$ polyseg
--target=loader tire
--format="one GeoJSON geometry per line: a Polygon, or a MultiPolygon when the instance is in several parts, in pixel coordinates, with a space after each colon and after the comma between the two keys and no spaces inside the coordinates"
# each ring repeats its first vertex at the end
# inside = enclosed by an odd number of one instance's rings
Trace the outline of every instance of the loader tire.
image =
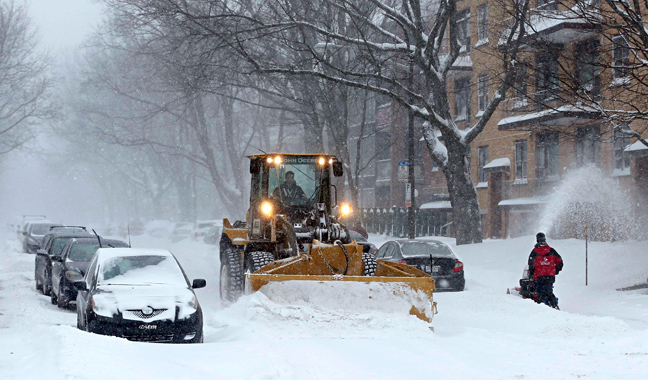
{"type": "Polygon", "coordinates": [[[362,260],[364,264],[364,276],[374,276],[376,271],[377,263],[375,258],[373,254],[369,253],[363,253],[362,258],[362,260]]]}
{"type": "Polygon", "coordinates": [[[243,293],[244,287],[244,278],[243,265],[240,252],[233,249],[228,249],[223,256],[223,262],[221,262],[220,285],[220,294],[221,300],[231,303],[235,302],[243,293]]]}
{"type": "Polygon", "coordinates": [[[255,272],[266,265],[274,261],[274,254],[270,252],[258,251],[248,253],[248,259],[247,264],[245,269],[250,271],[251,274],[255,272]]]}

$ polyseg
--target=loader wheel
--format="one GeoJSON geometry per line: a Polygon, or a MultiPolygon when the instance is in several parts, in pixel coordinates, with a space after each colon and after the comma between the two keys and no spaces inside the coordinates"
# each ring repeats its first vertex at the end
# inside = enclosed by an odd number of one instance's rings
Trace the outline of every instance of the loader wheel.
{"type": "Polygon", "coordinates": [[[364,264],[364,276],[374,276],[376,271],[377,263],[375,258],[373,254],[369,253],[363,253],[362,258],[362,260],[364,264]]]}
{"type": "Polygon", "coordinates": [[[242,261],[240,252],[228,248],[223,258],[223,262],[221,263],[220,284],[220,296],[222,301],[234,302],[242,295],[244,287],[244,277],[242,261]]]}
{"type": "Polygon", "coordinates": [[[274,261],[274,255],[270,252],[257,251],[255,252],[249,252],[248,256],[245,269],[247,270],[249,269],[251,273],[255,272],[266,265],[274,261]]]}

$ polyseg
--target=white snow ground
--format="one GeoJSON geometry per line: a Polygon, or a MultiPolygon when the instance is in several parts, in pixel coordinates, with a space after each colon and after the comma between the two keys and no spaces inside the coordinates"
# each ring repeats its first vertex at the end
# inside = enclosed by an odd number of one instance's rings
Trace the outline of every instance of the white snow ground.
{"type": "MultiPolygon", "coordinates": [[[[348,378],[369,379],[646,379],[648,371],[648,290],[617,292],[616,288],[645,281],[648,276],[648,251],[645,242],[589,243],[589,286],[585,287],[585,243],[578,240],[549,241],[565,259],[565,269],[558,277],[555,291],[560,300],[561,312],[505,293],[507,288],[517,284],[533,242],[532,237],[504,240],[491,240],[479,245],[462,246],[455,248],[464,262],[467,282],[465,292],[435,294],[439,312],[432,323],[434,332],[423,322],[404,313],[354,309],[355,303],[341,293],[329,299],[318,298],[319,304],[298,303],[278,304],[259,293],[244,297],[231,307],[223,308],[218,298],[218,256],[215,247],[186,240],[172,245],[166,239],[133,238],[133,247],[169,248],[179,259],[190,278],[206,278],[208,286],[196,291],[205,316],[205,344],[179,345],[140,343],[81,332],[76,329],[76,314],[71,310],[60,310],[34,289],[33,272],[34,256],[20,253],[19,243],[10,236],[0,241],[0,379],[344,379],[348,378]]],[[[388,238],[373,235],[370,240],[379,246],[388,238]]]]}

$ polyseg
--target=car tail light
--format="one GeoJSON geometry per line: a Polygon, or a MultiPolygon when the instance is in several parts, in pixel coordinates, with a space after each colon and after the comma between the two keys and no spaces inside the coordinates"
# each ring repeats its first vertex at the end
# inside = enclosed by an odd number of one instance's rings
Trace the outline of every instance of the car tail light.
{"type": "Polygon", "coordinates": [[[456,272],[463,271],[463,263],[461,261],[457,260],[455,265],[453,269],[453,272],[456,272]]]}
{"type": "Polygon", "coordinates": [[[403,264],[407,264],[406,260],[402,260],[398,261],[398,263],[403,264]]]}
{"type": "Polygon", "coordinates": [[[200,235],[201,234],[197,232],[193,235],[196,237],[199,237],[200,235]]]}

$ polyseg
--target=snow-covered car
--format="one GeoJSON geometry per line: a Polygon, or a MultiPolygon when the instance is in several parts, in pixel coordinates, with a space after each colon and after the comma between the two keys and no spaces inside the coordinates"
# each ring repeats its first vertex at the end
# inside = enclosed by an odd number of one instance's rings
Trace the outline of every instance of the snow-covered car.
{"type": "Polygon", "coordinates": [[[90,263],[89,268],[83,280],[75,282],[74,286],[78,289],[77,302],[77,327],[89,332],[120,337],[136,341],[184,343],[199,343],[203,341],[203,320],[202,311],[193,289],[205,287],[206,283],[205,279],[196,279],[190,284],[182,268],[172,253],[163,249],[99,248],[90,263]]]}
{"type": "Polygon", "coordinates": [[[64,246],[60,255],[51,255],[52,269],[51,279],[52,287],[50,294],[51,302],[61,308],[67,307],[70,301],[76,300],[77,291],[73,283],[82,279],[88,269],[89,263],[97,250],[101,247],[109,248],[128,247],[127,243],[123,241],[114,239],[106,239],[95,236],[91,237],[79,238],[71,238],[64,246]]]}
{"type": "Polygon", "coordinates": [[[219,243],[220,241],[221,236],[222,232],[222,225],[213,225],[205,235],[203,241],[207,244],[215,245],[219,243]]]}
{"type": "Polygon", "coordinates": [[[359,245],[362,245],[363,249],[363,253],[370,253],[375,255],[378,250],[378,248],[372,243],[367,240],[363,235],[356,231],[350,230],[349,229],[349,233],[351,240],[355,240],[359,245]]]}
{"type": "Polygon", "coordinates": [[[151,236],[156,237],[166,237],[170,236],[175,226],[173,222],[166,220],[154,220],[145,224],[145,233],[151,236]]]}
{"type": "Polygon", "coordinates": [[[383,260],[402,263],[414,266],[423,271],[432,275],[435,280],[436,291],[447,290],[463,291],[465,286],[464,269],[463,262],[458,259],[451,247],[441,241],[435,240],[413,240],[403,239],[399,240],[388,241],[381,246],[376,255],[376,260],[383,260]]]}
{"type": "Polygon", "coordinates": [[[197,240],[203,240],[213,226],[218,225],[222,225],[222,221],[218,220],[198,220],[191,234],[192,239],[197,240]]]}
{"type": "Polygon", "coordinates": [[[183,222],[177,222],[174,227],[171,234],[171,241],[175,243],[180,241],[191,237],[194,227],[193,223],[183,222]]]}
{"type": "Polygon", "coordinates": [[[53,223],[48,221],[38,221],[36,222],[31,222],[26,224],[24,229],[22,233],[24,238],[23,239],[23,251],[26,253],[35,253],[39,249],[44,236],[50,232],[50,228],[54,226],[60,226],[60,224],[53,223]]]}

